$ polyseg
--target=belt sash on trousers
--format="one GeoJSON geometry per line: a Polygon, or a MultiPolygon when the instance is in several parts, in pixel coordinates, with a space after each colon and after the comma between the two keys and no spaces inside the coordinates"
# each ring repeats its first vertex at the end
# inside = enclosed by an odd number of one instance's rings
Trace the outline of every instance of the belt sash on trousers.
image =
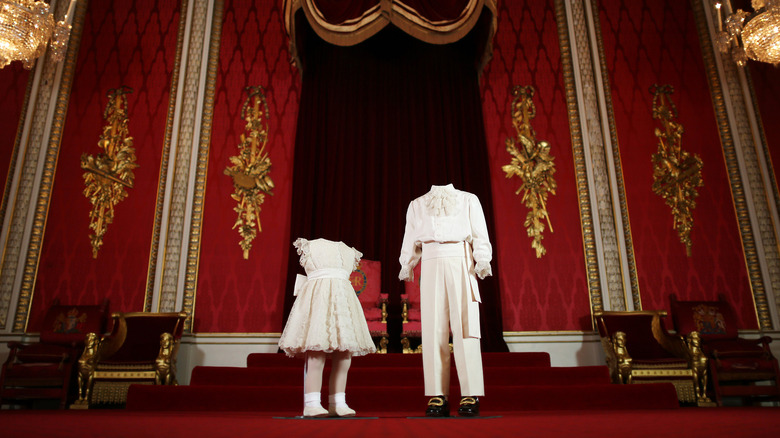
{"type": "Polygon", "coordinates": [[[462,270],[465,276],[464,280],[469,290],[465,291],[471,302],[464,308],[460,306],[456,306],[459,314],[464,337],[477,338],[481,338],[479,315],[479,309],[477,303],[481,303],[481,299],[474,269],[474,262],[470,244],[465,242],[445,243],[432,242],[430,243],[423,243],[422,261],[426,261],[438,258],[450,258],[455,257],[460,258],[462,265],[462,270]]]}

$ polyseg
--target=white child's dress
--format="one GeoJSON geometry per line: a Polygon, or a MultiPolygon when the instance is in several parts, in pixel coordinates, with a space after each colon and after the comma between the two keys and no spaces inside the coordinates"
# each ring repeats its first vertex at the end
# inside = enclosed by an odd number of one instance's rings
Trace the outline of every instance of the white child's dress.
{"type": "Polygon", "coordinates": [[[341,242],[335,242],[324,239],[308,240],[300,238],[293,243],[300,257],[300,263],[305,269],[307,276],[301,287],[301,281],[296,282],[296,298],[279,341],[279,347],[289,356],[297,356],[309,351],[321,351],[327,353],[338,351],[348,351],[357,356],[373,353],[376,349],[370,334],[361,305],[349,280],[350,275],[362,257],[362,253],[341,242]]]}

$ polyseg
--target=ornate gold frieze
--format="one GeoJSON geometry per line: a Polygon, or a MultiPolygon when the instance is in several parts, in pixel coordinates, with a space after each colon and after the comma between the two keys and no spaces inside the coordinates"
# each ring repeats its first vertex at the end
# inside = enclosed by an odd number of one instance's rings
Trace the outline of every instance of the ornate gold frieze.
{"type": "Polygon", "coordinates": [[[556,195],[557,184],[553,176],[556,170],[550,151],[550,144],[545,141],[537,141],[535,132],[531,124],[531,119],[535,117],[536,109],[532,98],[535,92],[534,86],[515,86],[512,91],[514,98],[511,104],[511,110],[512,124],[516,132],[516,139],[510,137],[506,139],[506,149],[512,157],[510,164],[502,166],[507,178],[514,176],[519,176],[523,182],[515,193],[523,192],[522,201],[529,210],[524,221],[528,236],[533,239],[531,246],[535,249],[537,258],[541,258],[547,251],[541,243],[546,222],[552,232],[552,227],[547,209],[547,199],[550,194],[556,195]]]}
{"type": "Polygon", "coordinates": [[[104,119],[108,122],[104,129],[97,146],[105,151],[94,156],[83,154],[81,158],[81,168],[86,171],[83,175],[86,187],[83,193],[90,201],[93,207],[90,213],[90,228],[95,233],[90,236],[93,258],[97,258],[98,252],[103,243],[103,238],[107,230],[107,226],[113,222],[116,205],[128,196],[126,188],[132,188],[134,183],[133,169],[137,168],[133,139],[129,136],[126,95],[132,93],[132,88],[124,86],[110,90],[108,94],[109,101],[104,112],[104,119]]]}
{"type": "Polygon", "coordinates": [[[234,209],[238,216],[233,228],[237,228],[242,239],[239,244],[243,250],[243,259],[248,259],[252,241],[256,236],[258,231],[262,231],[259,216],[266,194],[272,195],[274,185],[270,177],[271,163],[266,147],[268,136],[268,125],[269,113],[267,103],[261,86],[252,86],[245,88],[249,95],[242,108],[241,114],[246,123],[245,129],[248,133],[240,135],[240,141],[238,145],[239,155],[230,157],[231,165],[223,172],[233,178],[234,192],[231,196],[238,204],[234,209]]]}
{"type": "Polygon", "coordinates": [[[671,208],[673,217],[673,226],[677,232],[681,242],[685,245],[687,255],[691,257],[691,244],[690,233],[693,226],[693,210],[696,206],[695,200],[698,195],[697,188],[703,186],[701,170],[703,166],[701,158],[697,155],[693,155],[682,149],[682,135],[684,131],[683,126],[674,120],[677,116],[677,110],[670,97],[674,90],[672,86],[655,84],[649,89],[653,96],[653,118],[660,122],[661,127],[655,129],[655,135],[659,138],[658,150],[652,157],[654,182],[651,187],[654,193],[664,198],[666,204],[671,208]]]}

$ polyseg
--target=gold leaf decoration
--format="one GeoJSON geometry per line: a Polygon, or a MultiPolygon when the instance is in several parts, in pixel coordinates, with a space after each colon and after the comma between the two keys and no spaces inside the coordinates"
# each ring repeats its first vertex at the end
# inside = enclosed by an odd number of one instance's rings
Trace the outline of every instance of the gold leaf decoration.
{"type": "Polygon", "coordinates": [[[557,184],[553,176],[556,170],[554,159],[550,154],[550,144],[545,141],[537,141],[535,132],[530,122],[535,116],[536,109],[532,98],[535,92],[534,86],[515,86],[512,91],[514,98],[510,107],[513,126],[516,132],[516,139],[510,137],[506,139],[506,149],[512,157],[510,164],[502,166],[507,178],[517,176],[521,178],[522,184],[515,193],[523,192],[522,201],[529,210],[524,221],[528,236],[533,239],[531,246],[535,249],[537,258],[541,258],[547,252],[541,242],[545,228],[545,223],[553,231],[547,208],[547,199],[550,194],[556,195],[557,184]]]}
{"type": "Polygon", "coordinates": [[[237,229],[242,239],[239,244],[243,251],[243,259],[248,259],[250,249],[258,231],[262,231],[259,216],[266,194],[271,195],[274,185],[270,177],[271,163],[266,147],[268,136],[268,126],[269,112],[263,88],[259,86],[250,86],[245,89],[249,94],[242,108],[241,115],[246,122],[245,128],[246,134],[241,134],[238,146],[239,155],[230,157],[231,165],[223,172],[233,178],[234,192],[231,197],[238,203],[234,210],[239,215],[232,229],[237,229]]]}
{"type": "Polygon", "coordinates": [[[126,95],[132,93],[132,88],[124,86],[110,90],[107,95],[109,100],[103,115],[107,123],[104,127],[97,145],[104,151],[94,156],[82,154],[81,161],[81,168],[86,171],[83,175],[86,187],[83,192],[92,204],[89,227],[93,233],[90,237],[92,248],[93,258],[97,258],[99,250],[103,244],[103,238],[107,230],[107,226],[113,222],[116,205],[128,196],[126,188],[132,188],[134,183],[134,170],[137,166],[133,139],[129,136],[126,95]]]}
{"type": "Polygon", "coordinates": [[[699,155],[692,155],[682,149],[682,135],[684,131],[683,126],[675,121],[677,117],[677,109],[670,97],[674,90],[672,86],[655,84],[649,89],[653,96],[653,105],[652,112],[653,118],[659,121],[662,126],[655,128],[655,134],[659,141],[657,152],[652,155],[654,181],[652,185],[653,192],[664,199],[666,204],[671,208],[673,219],[673,227],[677,232],[681,242],[685,245],[687,257],[691,257],[691,243],[690,233],[693,226],[693,210],[696,206],[695,200],[698,196],[697,188],[703,186],[702,171],[703,164],[699,155]]]}

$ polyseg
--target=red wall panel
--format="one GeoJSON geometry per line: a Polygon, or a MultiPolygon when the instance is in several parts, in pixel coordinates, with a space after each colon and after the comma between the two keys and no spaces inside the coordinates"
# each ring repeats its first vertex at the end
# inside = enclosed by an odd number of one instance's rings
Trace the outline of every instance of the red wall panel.
{"type": "MultiPolygon", "coordinates": [[[[32,78],[30,71],[23,69],[21,62],[16,61],[0,70],[0,105],[0,148],[0,187],[5,188],[10,182],[12,177],[9,173],[10,163],[22,113],[28,80],[32,78]]],[[[4,202],[11,202],[7,198],[4,202]]],[[[13,193],[8,196],[13,197],[13,193]]]]}
{"type": "Polygon", "coordinates": [[[289,233],[293,151],[300,86],[297,70],[291,65],[287,39],[283,24],[282,2],[245,2],[227,0],[225,5],[220,53],[216,83],[212,137],[205,197],[194,331],[199,332],[242,333],[281,332],[284,297],[286,277],[288,253],[293,247],[289,233]],[[272,196],[266,196],[259,219],[262,229],[252,243],[249,259],[245,261],[239,243],[241,238],[233,226],[236,220],[235,202],[230,196],[233,192],[232,179],[222,172],[230,165],[228,157],[238,155],[239,136],[244,133],[245,122],[241,117],[241,108],[247,96],[244,87],[259,85],[264,87],[270,114],[268,148],[272,165],[270,177],[276,185],[272,196]]]}
{"type": "Polygon", "coordinates": [[[566,98],[554,5],[551,1],[499,2],[498,27],[493,43],[493,58],[483,72],[483,107],[491,165],[496,229],[491,231],[496,250],[495,258],[500,266],[504,331],[590,330],[590,312],[572,145],[569,128],[566,98]],[[505,150],[505,140],[516,135],[511,121],[510,106],[512,99],[511,90],[516,85],[533,85],[536,89],[535,97],[536,116],[531,122],[539,141],[544,140],[551,144],[557,170],[554,176],[558,184],[557,194],[549,197],[548,208],[554,232],[545,230],[542,242],[548,253],[537,259],[523,224],[527,210],[516,191],[522,182],[517,176],[508,180],[500,167],[510,162],[512,156],[505,150]]]}
{"type": "Polygon", "coordinates": [[[691,4],[679,1],[622,0],[600,2],[598,11],[613,102],[643,309],[669,309],[669,294],[676,293],[680,299],[714,299],[718,293],[725,293],[738,310],[741,328],[757,328],[757,322],[728,179],[691,4]],[[655,83],[672,85],[676,90],[672,97],[679,111],[678,121],[685,129],[682,139],[682,149],[699,155],[703,161],[704,187],[699,189],[692,233],[692,256],[688,258],[672,224],[672,216],[663,199],[652,192],[652,170],[651,155],[656,152],[658,142],[653,130],[660,124],[652,118],[652,95],[649,89],[655,83]]]}
{"type": "Polygon", "coordinates": [[[72,89],[52,192],[28,328],[33,332],[44,309],[55,296],[65,303],[94,303],[108,297],[111,311],[141,311],[143,307],[161,159],[179,22],[179,2],[159,0],[90,2],[85,21],[83,35],[76,63],[72,89]],[[135,187],[128,190],[129,196],[116,206],[114,223],[109,225],[97,259],[93,259],[88,227],[91,204],[83,194],[84,186],[80,158],[83,153],[94,155],[102,151],[97,145],[105,122],[103,112],[107,102],[106,92],[124,85],[135,90],[128,97],[129,134],[133,137],[139,168],[135,169],[135,187]]]}

